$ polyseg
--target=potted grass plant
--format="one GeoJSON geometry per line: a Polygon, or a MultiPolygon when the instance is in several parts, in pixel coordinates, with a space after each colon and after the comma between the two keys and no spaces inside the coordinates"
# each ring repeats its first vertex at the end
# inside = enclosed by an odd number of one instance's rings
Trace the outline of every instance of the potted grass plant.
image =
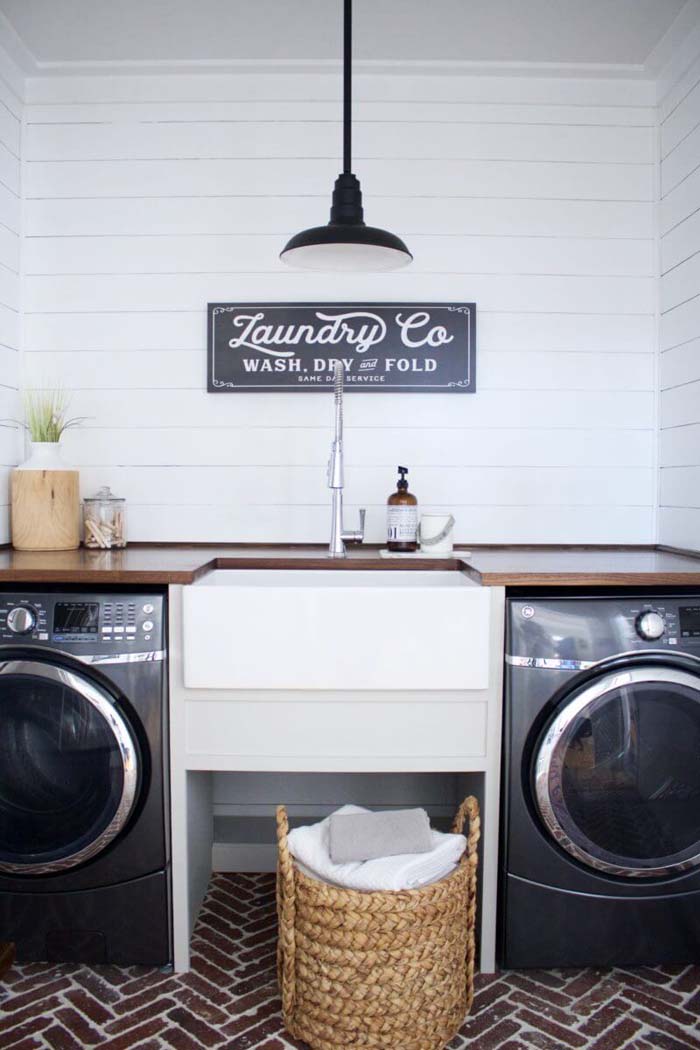
{"type": "Polygon", "coordinates": [[[47,390],[29,390],[23,395],[24,419],[20,424],[29,436],[31,449],[30,456],[18,469],[23,470],[65,470],[61,457],[61,438],[66,431],[83,423],[84,417],[68,417],[69,397],[61,388],[47,390]]]}
{"type": "Polygon", "coordinates": [[[61,458],[61,439],[66,431],[83,423],[83,417],[69,417],[69,396],[61,389],[28,390],[24,396],[24,420],[20,423],[30,438],[30,458],[12,471],[11,486],[12,543],[18,550],[68,550],[78,548],[80,539],[79,471],[65,466],[61,458]]]}

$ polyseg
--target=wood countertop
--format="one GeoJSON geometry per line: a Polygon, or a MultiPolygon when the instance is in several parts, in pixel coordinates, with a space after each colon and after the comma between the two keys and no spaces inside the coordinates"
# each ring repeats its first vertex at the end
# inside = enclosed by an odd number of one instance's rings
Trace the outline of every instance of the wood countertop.
{"type": "Polygon", "coordinates": [[[359,570],[443,570],[464,571],[479,584],[503,586],[629,586],[633,585],[696,586],[700,591],[700,554],[650,547],[475,546],[468,550],[455,549],[454,559],[381,559],[376,545],[349,549],[347,559],[328,559],[321,545],[235,545],[133,544],[121,551],[96,551],[83,548],[66,552],[25,552],[0,547],[0,583],[62,583],[136,585],[188,584],[214,568],[258,568],[359,570]]]}
{"type": "Polygon", "coordinates": [[[687,585],[700,587],[700,554],[656,547],[474,547],[466,560],[475,579],[484,585],[517,586],[578,586],[687,585]]]}

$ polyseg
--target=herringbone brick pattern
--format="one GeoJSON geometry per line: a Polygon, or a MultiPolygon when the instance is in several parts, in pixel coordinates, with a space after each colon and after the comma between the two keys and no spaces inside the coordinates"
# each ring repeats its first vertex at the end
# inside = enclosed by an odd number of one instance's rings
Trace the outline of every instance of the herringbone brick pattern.
{"type": "MultiPolygon", "coordinates": [[[[90,1050],[94,1047],[122,1050],[298,1050],[303,1047],[283,1033],[275,977],[275,945],[274,882],[270,875],[215,875],[195,934],[193,968],[186,976],[140,968],[16,965],[0,988],[0,1047],[4,1050],[90,1050]]],[[[478,977],[474,1010],[449,1050],[700,1050],[700,967],[665,967],[639,970],[518,972],[478,977]]]]}

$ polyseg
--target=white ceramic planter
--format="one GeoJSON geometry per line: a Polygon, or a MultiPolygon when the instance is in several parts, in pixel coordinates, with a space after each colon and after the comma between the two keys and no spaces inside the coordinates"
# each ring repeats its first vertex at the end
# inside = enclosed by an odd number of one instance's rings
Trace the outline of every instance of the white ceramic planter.
{"type": "Polygon", "coordinates": [[[37,442],[31,441],[30,446],[31,451],[29,458],[17,467],[18,470],[55,470],[64,471],[70,469],[62,460],[60,442],[37,442]]]}

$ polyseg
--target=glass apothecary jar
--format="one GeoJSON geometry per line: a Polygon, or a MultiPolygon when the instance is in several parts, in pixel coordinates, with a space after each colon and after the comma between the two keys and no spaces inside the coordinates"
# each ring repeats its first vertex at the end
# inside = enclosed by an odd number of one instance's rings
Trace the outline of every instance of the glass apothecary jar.
{"type": "Polygon", "coordinates": [[[126,525],[126,500],[113,495],[109,487],[105,486],[92,497],[83,498],[84,545],[89,548],[100,549],[124,548],[127,542],[126,525]]]}

